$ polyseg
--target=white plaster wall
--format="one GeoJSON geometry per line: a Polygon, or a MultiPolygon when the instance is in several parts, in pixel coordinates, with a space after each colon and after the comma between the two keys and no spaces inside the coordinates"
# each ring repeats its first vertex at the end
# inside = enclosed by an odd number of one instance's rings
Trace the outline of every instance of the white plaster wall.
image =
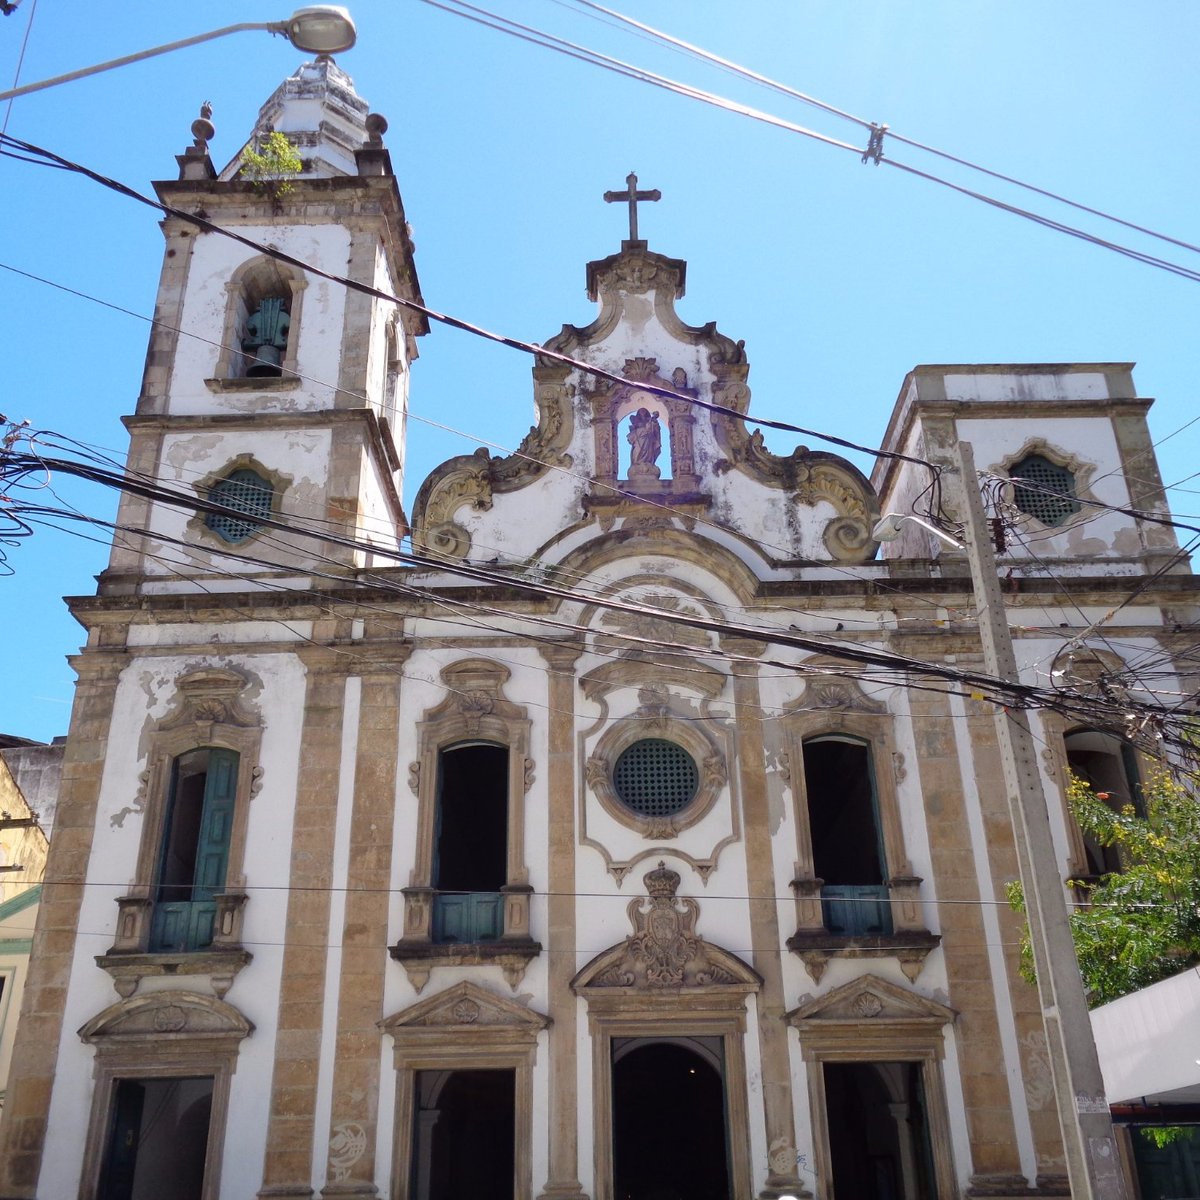
{"type": "MultiPolygon", "coordinates": [[[[1094,467],[1089,489],[1100,503],[1129,507],[1131,503],[1111,422],[1105,417],[1032,418],[959,419],[955,425],[961,440],[972,443],[977,469],[1007,476],[1003,460],[1020,453],[1031,440],[1041,438],[1066,455],[1073,456],[1094,467]]],[[[1080,515],[1058,529],[1047,529],[1039,523],[1026,522],[1011,540],[1007,558],[1034,556],[1041,558],[1074,557],[1078,559],[1137,555],[1142,543],[1132,517],[1092,507],[1084,502],[1080,515]],[[1028,549],[1022,546],[1022,539],[1028,539],[1028,549]]]]}
{"type": "MultiPolygon", "coordinates": [[[[245,940],[254,957],[225,997],[255,1024],[255,1032],[243,1042],[232,1087],[226,1146],[223,1194],[252,1195],[261,1181],[261,1155],[266,1135],[267,1108],[262,1102],[262,1080],[270,1078],[273,1060],[297,763],[304,691],[304,670],[292,655],[136,657],[123,673],[117,689],[99,799],[97,820],[64,1012],[64,1021],[46,1141],[56,1150],[45,1158],[38,1193],[50,1198],[76,1195],[82,1165],[83,1137],[91,1112],[93,1050],[80,1042],[75,1030],[117,1001],[110,976],[95,964],[93,956],[107,952],[115,935],[118,899],[133,878],[143,826],[138,790],[147,763],[144,736],[169,710],[176,677],[199,665],[238,668],[256,681],[245,699],[265,715],[262,746],[263,784],[250,809],[245,862],[250,899],[245,910],[245,940]]],[[[179,981],[166,978],[143,981],[143,991],[179,989],[179,981]]],[[[199,977],[188,988],[206,992],[208,985],[199,977]]]]}
{"type": "MultiPolygon", "coordinates": [[[[291,390],[211,392],[203,381],[216,377],[228,301],[226,286],[237,267],[258,256],[248,248],[217,234],[198,234],[192,248],[178,342],[170,380],[169,414],[188,415],[315,411],[333,407],[333,390],[337,385],[346,293],[343,286],[310,274],[300,307],[300,320],[289,335],[296,339],[299,386],[291,390]]],[[[283,225],[239,226],[238,233],[335,274],[345,274],[348,265],[350,232],[335,224],[300,226],[283,225]]]]}
{"type": "Polygon", "coordinates": [[[999,372],[984,372],[948,373],[943,376],[946,398],[951,401],[1001,402],[1006,401],[1038,402],[1060,400],[1107,399],[1109,395],[1107,378],[1103,372],[1059,372],[1055,373],[999,372]]]}
{"type": "MultiPolygon", "coordinates": [[[[241,454],[252,454],[263,466],[289,480],[280,497],[280,519],[310,526],[324,518],[332,436],[328,429],[171,433],[164,437],[159,466],[160,482],[190,497],[198,496],[197,485],[208,477],[221,474],[241,454]]],[[[151,507],[150,530],[166,544],[144,559],[144,571],[151,576],[198,570],[240,574],[261,569],[253,564],[242,565],[248,556],[295,567],[321,549],[318,541],[270,531],[222,551],[216,537],[205,537],[188,525],[203,519],[185,509],[156,503],[151,507]],[[185,546],[171,546],[170,539],[182,541],[185,546]]]]}

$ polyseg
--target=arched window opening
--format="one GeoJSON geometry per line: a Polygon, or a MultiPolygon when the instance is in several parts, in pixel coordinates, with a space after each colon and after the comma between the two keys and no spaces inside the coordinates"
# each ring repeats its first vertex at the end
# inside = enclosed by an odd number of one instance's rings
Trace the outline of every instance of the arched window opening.
{"type": "MultiPolygon", "coordinates": [[[[1141,799],[1135,751],[1129,743],[1115,735],[1097,730],[1077,730],[1064,737],[1067,760],[1072,775],[1084,783],[1116,813],[1131,805],[1140,816],[1144,811],[1141,799]]],[[[1084,835],[1083,842],[1086,858],[1086,875],[1099,876],[1121,871],[1123,867],[1118,847],[1101,845],[1089,836],[1084,835]]]]}
{"type": "Polygon", "coordinates": [[[821,896],[826,929],[834,935],[886,935],[892,932],[883,847],[870,746],[857,740],[828,736],[810,739],[803,744],[805,782],[808,802],[814,874],[822,881],[821,896]]]}
{"type": "Polygon", "coordinates": [[[1013,502],[1020,511],[1037,519],[1046,526],[1058,526],[1064,524],[1069,517],[1080,511],[1080,505],[1076,497],[1076,482],[1073,472],[1041,455],[1029,454],[1011,467],[1009,473],[1013,483],[1013,502]]]}
{"type": "Polygon", "coordinates": [[[443,749],[439,754],[433,882],[435,893],[433,941],[471,943],[494,940],[503,932],[503,888],[507,882],[508,860],[508,804],[509,748],[488,743],[469,743],[443,749]]]}
{"type": "Polygon", "coordinates": [[[240,517],[229,513],[208,513],[205,517],[205,526],[227,542],[234,544],[244,541],[263,528],[262,521],[271,516],[275,489],[271,483],[252,469],[239,469],[231,472],[215,483],[209,491],[209,500],[245,515],[240,517]]]}
{"type": "Polygon", "coordinates": [[[151,952],[194,951],[212,945],[218,893],[224,890],[237,785],[239,756],[232,750],[205,748],[182,753],[173,763],[170,792],[153,896],[154,910],[150,941],[151,952]]]}
{"type": "Polygon", "coordinates": [[[217,371],[218,380],[270,379],[285,376],[296,377],[296,339],[300,318],[300,303],[305,284],[304,277],[279,261],[265,257],[249,260],[237,269],[227,284],[227,307],[217,371]]]}

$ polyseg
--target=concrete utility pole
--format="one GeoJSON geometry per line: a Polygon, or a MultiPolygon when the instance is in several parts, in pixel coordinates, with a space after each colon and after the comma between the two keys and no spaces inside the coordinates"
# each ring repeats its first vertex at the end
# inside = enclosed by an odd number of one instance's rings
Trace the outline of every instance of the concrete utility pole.
{"type": "MultiPolygon", "coordinates": [[[[1039,997],[1073,1200],[1128,1200],[1070,929],[1062,879],[1053,847],[1045,797],[1027,714],[1022,710],[997,708],[995,718],[1034,956],[1039,997]]],[[[988,674],[1015,683],[1019,678],[970,443],[958,442],[958,456],[967,520],[967,550],[973,582],[979,627],[988,674]]]]}

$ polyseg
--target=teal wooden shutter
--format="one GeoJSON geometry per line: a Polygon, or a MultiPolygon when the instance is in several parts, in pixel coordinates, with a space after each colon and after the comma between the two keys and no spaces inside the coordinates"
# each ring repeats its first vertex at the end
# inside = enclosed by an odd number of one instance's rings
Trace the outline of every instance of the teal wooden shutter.
{"type": "Polygon", "coordinates": [[[238,753],[229,750],[212,749],[209,754],[203,809],[198,839],[193,896],[194,901],[210,899],[224,888],[232,829],[238,772],[238,753]]]}
{"type": "MultiPolygon", "coordinates": [[[[216,917],[216,895],[224,889],[235,806],[240,755],[231,750],[212,748],[207,751],[203,797],[195,847],[194,865],[189,887],[183,889],[173,884],[171,896],[160,894],[153,917],[150,950],[160,952],[183,952],[201,949],[211,945],[216,917]]],[[[176,817],[173,810],[179,797],[173,793],[168,823],[176,817]]]]}

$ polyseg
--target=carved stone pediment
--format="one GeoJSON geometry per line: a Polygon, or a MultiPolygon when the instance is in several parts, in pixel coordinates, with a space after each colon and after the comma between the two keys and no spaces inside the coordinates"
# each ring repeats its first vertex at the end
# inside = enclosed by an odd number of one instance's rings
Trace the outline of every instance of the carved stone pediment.
{"type": "Polygon", "coordinates": [[[168,990],[133,996],[109,1007],[83,1025],[78,1032],[84,1043],[105,1044],[151,1041],[210,1041],[246,1038],[254,1030],[253,1024],[231,1005],[210,995],[185,991],[168,990]]]}
{"type": "Polygon", "coordinates": [[[957,1015],[954,1009],[868,973],[826,994],[804,1000],[784,1017],[787,1022],[798,1029],[819,1026],[824,1030],[850,1026],[861,1029],[865,1024],[888,1028],[940,1027],[953,1021],[957,1015]]]}
{"type": "Polygon", "coordinates": [[[493,993],[470,981],[463,981],[445,990],[418,1002],[381,1022],[381,1028],[389,1034],[408,1033],[423,1030],[466,1033],[471,1030],[487,1029],[493,1032],[504,1029],[520,1032],[532,1037],[551,1024],[550,1018],[503,996],[493,993]]]}
{"type": "Polygon", "coordinates": [[[190,672],[177,680],[173,710],[157,725],[160,731],[167,732],[190,726],[209,727],[215,724],[240,728],[258,728],[258,718],[246,708],[241,699],[250,683],[246,676],[236,670],[220,668],[202,668],[190,672]]]}
{"type": "Polygon", "coordinates": [[[824,674],[825,668],[845,667],[835,660],[822,657],[804,661],[802,668],[818,669],[820,673],[809,677],[805,682],[804,690],[798,698],[787,706],[788,712],[819,710],[833,712],[849,712],[867,714],[887,714],[887,705],[871,698],[863,689],[857,680],[848,677],[824,674]]]}
{"type": "Polygon", "coordinates": [[[658,705],[668,710],[670,690],[686,689],[697,691],[708,700],[717,699],[725,689],[727,676],[701,662],[690,662],[684,669],[650,661],[617,660],[605,663],[580,679],[580,686],[586,698],[593,701],[622,688],[639,688],[640,708],[653,707],[653,698],[649,702],[642,697],[649,696],[652,690],[659,690],[666,699],[658,705]]]}
{"type": "Polygon", "coordinates": [[[649,895],[631,901],[626,911],[634,931],[625,941],[600,954],[583,968],[570,985],[576,993],[605,989],[622,989],[638,991],[666,991],[702,989],[757,991],[761,985],[761,977],[736,956],[705,941],[695,930],[700,906],[692,897],[676,897],[680,876],[662,863],[644,877],[649,895]]]}

